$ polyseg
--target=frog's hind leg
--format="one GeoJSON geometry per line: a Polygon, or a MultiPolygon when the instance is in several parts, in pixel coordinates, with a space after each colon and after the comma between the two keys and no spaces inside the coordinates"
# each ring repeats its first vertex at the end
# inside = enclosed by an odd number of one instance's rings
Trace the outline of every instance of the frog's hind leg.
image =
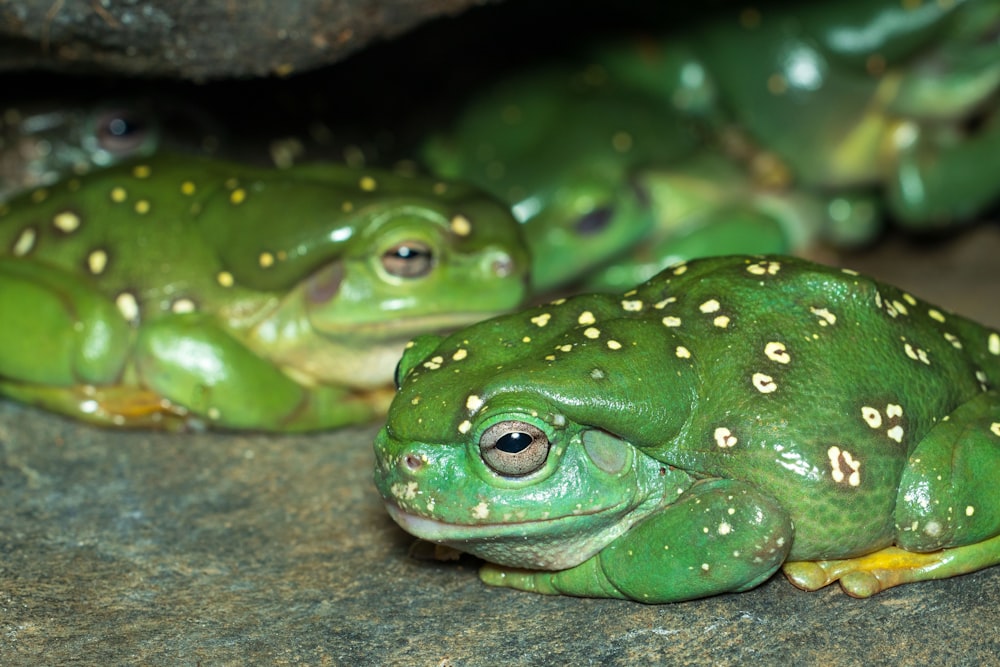
{"type": "Polygon", "coordinates": [[[813,591],[838,579],[846,592],[857,597],[865,597],[899,584],[948,577],[971,572],[1000,563],[1000,497],[995,488],[1000,481],[1000,394],[991,390],[962,405],[932,429],[911,454],[900,484],[895,514],[897,546],[857,558],[844,560],[788,563],[784,571],[794,585],[813,591]]]}

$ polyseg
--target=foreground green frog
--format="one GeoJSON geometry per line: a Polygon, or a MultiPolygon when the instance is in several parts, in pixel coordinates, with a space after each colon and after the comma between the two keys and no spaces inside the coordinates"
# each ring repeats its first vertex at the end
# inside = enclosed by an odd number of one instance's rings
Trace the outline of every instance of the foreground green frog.
{"type": "Polygon", "coordinates": [[[480,576],[490,584],[540,592],[667,602],[753,588],[782,567],[794,584],[811,591],[838,579],[849,594],[863,597],[901,583],[956,575],[1000,563],[1000,392],[1000,334],[858,274],[779,256],[732,256],[680,263],[627,293],[583,295],[473,325],[447,337],[419,336],[404,354],[396,374],[399,390],[376,442],[375,481],[393,518],[411,534],[488,560],[480,576]]]}
{"type": "Polygon", "coordinates": [[[89,421],[124,426],[204,424],[233,428],[308,430],[368,421],[383,413],[391,396],[392,370],[406,340],[416,334],[464,324],[517,306],[525,296],[527,263],[517,223],[502,204],[467,186],[326,164],[277,171],[208,160],[161,155],[149,160],[120,165],[29,192],[0,207],[0,393],[89,421]]]}

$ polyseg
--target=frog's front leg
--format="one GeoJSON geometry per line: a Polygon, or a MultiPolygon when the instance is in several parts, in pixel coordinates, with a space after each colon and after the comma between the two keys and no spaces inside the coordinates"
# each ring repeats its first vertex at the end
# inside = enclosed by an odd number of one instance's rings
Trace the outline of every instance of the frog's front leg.
{"type": "Polygon", "coordinates": [[[391,390],[352,391],[342,387],[297,381],[266,359],[259,356],[230,334],[217,326],[211,316],[197,313],[185,313],[162,318],[143,326],[136,343],[136,370],[144,385],[174,405],[181,406],[193,417],[227,428],[293,431],[312,430],[368,421],[382,413],[391,399],[391,390]]]}
{"type": "Polygon", "coordinates": [[[898,222],[913,229],[930,228],[960,221],[971,221],[1000,196],[1000,188],[996,176],[1000,171],[1000,119],[995,112],[975,134],[964,138],[925,136],[931,131],[919,129],[913,124],[902,126],[896,131],[898,149],[894,170],[888,182],[887,203],[898,222]]]}
{"type": "Polygon", "coordinates": [[[487,564],[479,573],[485,583],[542,593],[630,599],[650,603],[681,601],[727,592],[748,590],[768,579],[784,561],[792,542],[793,530],[789,516],[774,500],[741,481],[716,479],[699,482],[676,500],[644,519],[594,556],[575,567],[557,572],[528,571],[487,564]]]}
{"type": "Polygon", "coordinates": [[[839,580],[845,591],[856,597],[865,597],[899,584],[948,577],[971,572],[1000,563],[1000,499],[995,488],[1000,476],[1000,394],[990,390],[961,406],[931,430],[911,454],[901,480],[895,513],[896,546],[857,558],[844,560],[788,563],[784,572],[794,584],[806,590],[813,590],[839,580]]]}

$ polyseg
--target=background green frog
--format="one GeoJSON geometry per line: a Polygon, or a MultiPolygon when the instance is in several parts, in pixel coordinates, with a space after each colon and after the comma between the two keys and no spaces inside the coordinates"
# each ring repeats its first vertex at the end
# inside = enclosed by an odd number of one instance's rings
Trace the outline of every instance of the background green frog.
{"type": "Polygon", "coordinates": [[[0,393],[80,418],[115,425],[177,424],[194,420],[231,428],[306,430],[362,422],[383,413],[390,396],[391,373],[405,341],[414,334],[464,324],[514,307],[524,298],[527,266],[517,223],[500,203],[464,185],[325,164],[276,171],[190,157],[163,156],[120,165],[26,193],[0,206],[0,306],[5,331],[0,336],[0,393]]]}
{"type": "Polygon", "coordinates": [[[681,263],[623,295],[586,294],[480,323],[446,337],[424,336],[411,343],[396,372],[399,391],[376,443],[375,481],[393,518],[410,533],[489,560],[480,575],[491,584],[541,592],[667,602],[753,588],[782,567],[796,585],[813,590],[837,579],[853,595],[866,596],[899,583],[951,576],[1000,562],[1000,504],[995,489],[1000,470],[1000,334],[854,273],[779,256],[734,256],[681,263]]]}

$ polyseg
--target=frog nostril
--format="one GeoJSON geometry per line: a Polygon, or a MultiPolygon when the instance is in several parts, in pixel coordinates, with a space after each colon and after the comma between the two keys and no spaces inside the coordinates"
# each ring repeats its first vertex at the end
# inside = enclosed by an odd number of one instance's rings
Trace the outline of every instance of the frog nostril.
{"type": "Polygon", "coordinates": [[[424,463],[422,458],[413,454],[409,454],[403,457],[403,462],[408,471],[413,472],[417,472],[423,467],[424,463]]]}

